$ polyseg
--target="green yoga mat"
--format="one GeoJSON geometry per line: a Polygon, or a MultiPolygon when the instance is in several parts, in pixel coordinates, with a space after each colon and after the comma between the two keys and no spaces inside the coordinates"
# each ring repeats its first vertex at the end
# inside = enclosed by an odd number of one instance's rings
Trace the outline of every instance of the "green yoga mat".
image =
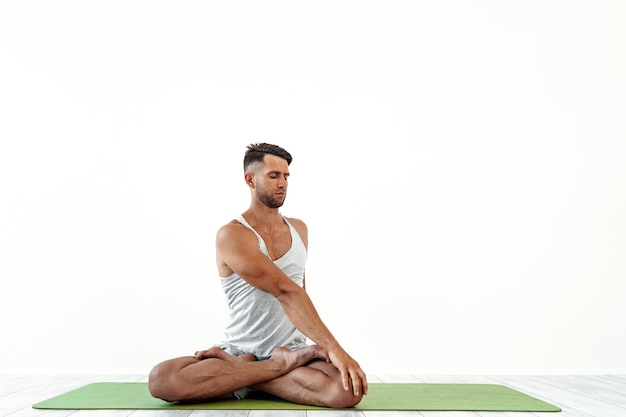
{"type": "MultiPolygon", "coordinates": [[[[512,389],[501,385],[478,384],[383,384],[370,384],[369,394],[353,409],[358,410],[425,410],[458,411],[561,411],[558,407],[512,389]]],[[[146,383],[128,383],[104,382],[92,384],[33,405],[37,409],[197,409],[230,410],[238,409],[249,410],[315,410],[324,408],[297,404],[274,398],[231,400],[224,400],[192,404],[168,403],[152,397],[149,393],[146,383]]]]}

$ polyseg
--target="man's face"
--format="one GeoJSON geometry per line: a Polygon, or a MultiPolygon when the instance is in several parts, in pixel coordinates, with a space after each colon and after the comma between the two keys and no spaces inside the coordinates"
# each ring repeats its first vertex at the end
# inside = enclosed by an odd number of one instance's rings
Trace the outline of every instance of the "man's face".
{"type": "Polygon", "coordinates": [[[258,199],[269,208],[278,208],[282,206],[285,200],[288,184],[289,171],[287,161],[279,157],[268,154],[264,156],[264,164],[260,167],[255,175],[255,191],[258,199]]]}

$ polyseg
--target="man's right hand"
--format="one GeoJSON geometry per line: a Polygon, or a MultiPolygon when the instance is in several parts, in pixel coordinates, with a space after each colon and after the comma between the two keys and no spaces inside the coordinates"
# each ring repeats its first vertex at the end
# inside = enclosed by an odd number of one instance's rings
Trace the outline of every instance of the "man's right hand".
{"type": "Polygon", "coordinates": [[[336,367],[337,367],[341,374],[343,386],[346,391],[352,390],[354,395],[357,396],[361,393],[366,396],[368,389],[368,385],[365,373],[357,362],[341,348],[337,348],[328,351],[330,362],[336,367]]]}

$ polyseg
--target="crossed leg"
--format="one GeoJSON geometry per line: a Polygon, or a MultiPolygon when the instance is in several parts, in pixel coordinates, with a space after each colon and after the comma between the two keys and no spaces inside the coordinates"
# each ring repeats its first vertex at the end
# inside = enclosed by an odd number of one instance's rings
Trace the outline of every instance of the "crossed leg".
{"type": "Polygon", "coordinates": [[[292,402],[303,404],[334,408],[346,408],[353,407],[361,401],[362,395],[355,396],[351,390],[346,391],[343,387],[340,371],[332,364],[325,361],[318,360],[301,367],[297,368],[281,377],[262,383],[253,385],[252,387],[292,402]]]}
{"type": "Polygon", "coordinates": [[[200,359],[193,357],[176,358],[158,364],[152,371],[149,378],[149,387],[152,395],[167,401],[199,401],[213,399],[233,398],[233,392],[245,387],[251,387],[293,402],[311,405],[339,408],[354,406],[361,400],[361,396],[354,396],[351,391],[345,391],[342,386],[340,373],[333,365],[327,362],[326,352],[318,346],[311,346],[295,352],[281,347],[274,350],[270,359],[263,361],[256,361],[253,355],[231,356],[219,348],[213,348],[199,353],[200,359]]]}

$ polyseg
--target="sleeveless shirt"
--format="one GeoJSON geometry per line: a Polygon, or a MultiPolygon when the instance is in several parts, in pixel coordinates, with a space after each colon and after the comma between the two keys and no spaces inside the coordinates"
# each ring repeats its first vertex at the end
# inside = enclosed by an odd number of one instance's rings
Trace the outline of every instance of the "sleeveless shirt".
{"type": "MultiPolygon", "coordinates": [[[[294,350],[300,349],[306,346],[306,338],[290,321],[280,303],[274,296],[251,285],[237,274],[233,273],[227,277],[221,278],[222,284],[230,311],[230,323],[225,330],[223,343],[234,347],[241,352],[253,354],[258,358],[268,358],[275,347],[284,346],[294,350]]],[[[307,252],[305,245],[296,229],[283,217],[290,230],[291,238],[291,247],[283,256],[273,262],[293,281],[302,288],[307,252]]],[[[237,220],[246,227],[253,231],[257,237],[259,248],[265,255],[269,257],[266,245],[262,237],[240,216],[237,220]]]]}

